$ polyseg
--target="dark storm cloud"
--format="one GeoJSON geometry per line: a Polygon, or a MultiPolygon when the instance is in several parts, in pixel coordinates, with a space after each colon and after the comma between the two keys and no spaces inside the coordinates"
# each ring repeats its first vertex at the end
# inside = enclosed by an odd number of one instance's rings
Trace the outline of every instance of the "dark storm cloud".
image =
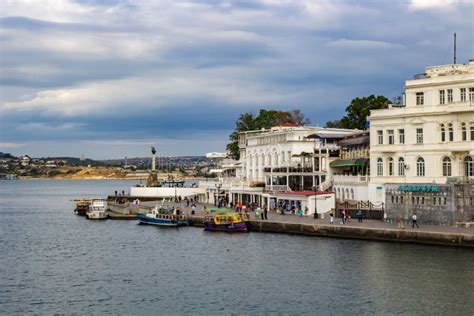
{"type": "Polygon", "coordinates": [[[452,59],[452,32],[458,32],[458,60],[465,62],[474,56],[472,45],[473,32],[472,1],[434,2],[419,0],[405,2],[387,1],[269,1],[162,1],[158,2],[65,0],[60,3],[46,1],[28,5],[20,1],[9,2],[0,15],[0,93],[2,114],[0,118],[0,151],[3,143],[13,150],[30,149],[39,153],[46,143],[59,151],[73,152],[76,147],[68,145],[68,141],[74,142],[78,151],[83,150],[98,156],[124,154],[128,151],[141,152],[139,147],[157,142],[177,153],[201,153],[212,150],[222,150],[239,114],[248,111],[256,113],[260,108],[301,109],[312,119],[314,126],[339,117],[352,98],[372,94],[383,94],[390,98],[401,94],[405,80],[423,71],[425,66],[449,63],[452,59]],[[202,137],[209,140],[196,145],[202,137]]]}

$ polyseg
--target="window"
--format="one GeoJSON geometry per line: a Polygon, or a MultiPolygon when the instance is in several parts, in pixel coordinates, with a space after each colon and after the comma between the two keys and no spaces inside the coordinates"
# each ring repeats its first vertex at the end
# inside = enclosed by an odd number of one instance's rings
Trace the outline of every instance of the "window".
{"type": "Polygon", "coordinates": [[[440,104],[445,104],[445,91],[443,90],[439,90],[439,99],[440,104]]]}
{"type": "Polygon", "coordinates": [[[394,161],[392,157],[391,156],[388,160],[388,172],[389,176],[393,176],[394,174],[394,161]]]}
{"type": "Polygon", "coordinates": [[[378,158],[377,161],[377,176],[383,176],[383,162],[382,158],[378,158]]]}
{"type": "Polygon", "coordinates": [[[451,123],[448,124],[448,129],[449,141],[452,141],[450,142],[454,141],[454,135],[453,124],[451,123]]]}
{"type": "Polygon", "coordinates": [[[378,130],[377,132],[378,140],[378,144],[383,144],[383,132],[382,130],[378,130]]]}
{"type": "Polygon", "coordinates": [[[420,156],[417,160],[417,176],[425,176],[425,163],[423,158],[421,157],[420,156]]]}
{"type": "Polygon", "coordinates": [[[402,205],[404,201],[404,197],[402,195],[400,198],[400,202],[402,205]]]}
{"type": "Polygon", "coordinates": [[[422,144],[423,142],[423,128],[417,128],[416,131],[416,143],[418,144],[422,144]]]}
{"type": "Polygon", "coordinates": [[[388,144],[394,144],[394,130],[387,130],[388,136],[388,144]]]}
{"type": "Polygon", "coordinates": [[[453,91],[452,89],[448,89],[447,92],[447,103],[452,103],[453,101],[453,91]]]}
{"type": "Polygon", "coordinates": [[[460,91],[460,101],[462,102],[466,101],[466,88],[461,88],[460,91]]]}
{"type": "Polygon", "coordinates": [[[400,129],[398,130],[399,136],[399,142],[400,144],[404,144],[405,142],[405,136],[404,129],[400,129]]]}
{"type": "Polygon", "coordinates": [[[440,131],[441,129],[441,142],[445,142],[446,139],[445,134],[445,128],[444,124],[441,124],[440,131]]]}
{"type": "Polygon", "coordinates": [[[466,123],[462,123],[461,126],[461,133],[462,141],[467,141],[467,134],[466,123]]]}
{"type": "Polygon", "coordinates": [[[470,88],[469,89],[469,101],[474,101],[474,87],[470,88]]]}
{"type": "Polygon", "coordinates": [[[416,95],[416,105],[423,105],[424,103],[424,93],[422,92],[417,92],[416,95]]]}
{"type": "Polygon", "coordinates": [[[472,157],[468,156],[467,155],[464,159],[465,169],[465,175],[469,177],[473,177],[474,175],[474,165],[472,157]]]}
{"type": "Polygon", "coordinates": [[[398,160],[398,172],[399,176],[404,176],[405,174],[405,162],[403,157],[400,157],[398,160]]]}
{"type": "Polygon", "coordinates": [[[474,141],[474,122],[470,122],[470,140],[473,141],[474,141]]]}
{"type": "Polygon", "coordinates": [[[443,160],[442,166],[443,170],[443,176],[445,176],[450,177],[452,174],[451,159],[449,157],[445,157],[443,160]]]}

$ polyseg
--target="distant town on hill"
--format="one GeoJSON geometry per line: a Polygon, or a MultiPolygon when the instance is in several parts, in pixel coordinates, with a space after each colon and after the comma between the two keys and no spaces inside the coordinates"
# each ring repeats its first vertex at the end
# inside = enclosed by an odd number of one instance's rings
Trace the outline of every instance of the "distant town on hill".
{"type": "MultiPolygon", "coordinates": [[[[119,159],[99,160],[90,159],[83,156],[79,157],[31,157],[27,155],[17,157],[9,153],[0,152],[0,178],[9,179],[20,177],[29,178],[66,178],[70,179],[81,178],[142,178],[146,177],[147,171],[151,169],[151,157],[140,157],[119,159]]],[[[216,165],[218,159],[214,158],[208,158],[204,156],[182,156],[178,157],[156,157],[156,170],[163,173],[177,173],[178,176],[185,176],[208,177],[213,175],[209,173],[210,168],[216,165]]]]}

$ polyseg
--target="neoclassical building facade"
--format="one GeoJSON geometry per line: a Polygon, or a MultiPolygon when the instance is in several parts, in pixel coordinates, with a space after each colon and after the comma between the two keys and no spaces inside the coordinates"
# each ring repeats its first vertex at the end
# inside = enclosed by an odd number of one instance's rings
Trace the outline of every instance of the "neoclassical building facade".
{"type": "Polygon", "coordinates": [[[391,105],[386,109],[372,111],[370,117],[370,154],[371,176],[369,187],[369,197],[371,201],[385,201],[385,184],[445,184],[449,178],[455,178],[460,182],[474,179],[474,60],[470,60],[468,64],[453,64],[426,68],[425,73],[407,81],[405,87],[404,104],[400,106],[391,105]]]}

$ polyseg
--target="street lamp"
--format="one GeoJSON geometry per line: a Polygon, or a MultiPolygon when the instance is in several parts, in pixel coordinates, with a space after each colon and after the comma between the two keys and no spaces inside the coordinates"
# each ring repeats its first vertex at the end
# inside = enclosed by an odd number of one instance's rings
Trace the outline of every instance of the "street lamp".
{"type": "Polygon", "coordinates": [[[312,189],[313,189],[315,194],[314,197],[314,202],[315,202],[313,218],[316,219],[318,218],[317,209],[317,194],[318,186],[313,186],[312,189]]]}
{"type": "Polygon", "coordinates": [[[217,206],[219,205],[216,203],[219,203],[220,189],[222,186],[223,185],[219,182],[217,183],[216,183],[217,193],[216,195],[217,199],[214,204],[217,206]]]}

